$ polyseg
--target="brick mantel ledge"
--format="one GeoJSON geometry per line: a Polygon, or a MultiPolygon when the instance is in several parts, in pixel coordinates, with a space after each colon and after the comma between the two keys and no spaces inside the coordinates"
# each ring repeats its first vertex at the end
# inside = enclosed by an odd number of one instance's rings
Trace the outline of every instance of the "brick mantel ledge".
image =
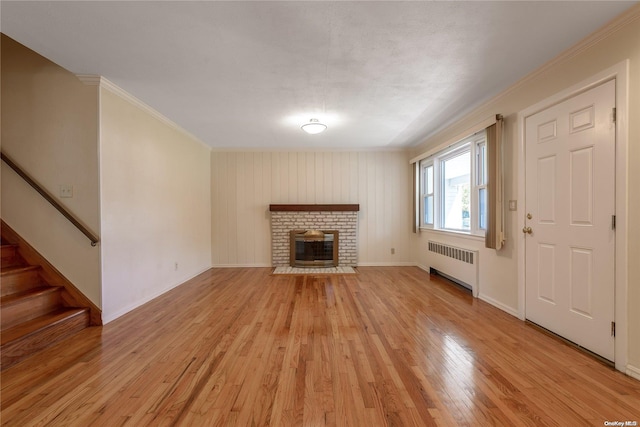
{"type": "Polygon", "coordinates": [[[311,212],[334,212],[359,211],[359,204],[270,204],[268,209],[272,212],[304,212],[302,211],[311,212]]]}

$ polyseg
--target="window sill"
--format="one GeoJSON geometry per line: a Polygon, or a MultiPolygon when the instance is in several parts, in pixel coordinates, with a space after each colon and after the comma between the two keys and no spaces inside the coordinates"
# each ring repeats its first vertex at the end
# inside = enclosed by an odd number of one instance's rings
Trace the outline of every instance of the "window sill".
{"type": "Polygon", "coordinates": [[[431,228],[423,227],[419,227],[420,232],[431,232],[437,234],[452,236],[462,238],[466,240],[482,241],[483,243],[485,240],[485,235],[478,235],[460,231],[447,230],[431,228]]]}

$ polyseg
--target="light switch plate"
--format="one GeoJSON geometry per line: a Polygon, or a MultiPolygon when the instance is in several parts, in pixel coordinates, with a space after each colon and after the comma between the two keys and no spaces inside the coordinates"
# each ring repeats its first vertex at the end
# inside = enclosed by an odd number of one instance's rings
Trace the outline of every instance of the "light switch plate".
{"type": "Polygon", "coordinates": [[[60,197],[63,198],[72,198],[73,196],[73,185],[60,185],[60,197]]]}
{"type": "Polygon", "coordinates": [[[517,200],[509,200],[509,210],[512,211],[516,211],[517,209],[517,200]]]}

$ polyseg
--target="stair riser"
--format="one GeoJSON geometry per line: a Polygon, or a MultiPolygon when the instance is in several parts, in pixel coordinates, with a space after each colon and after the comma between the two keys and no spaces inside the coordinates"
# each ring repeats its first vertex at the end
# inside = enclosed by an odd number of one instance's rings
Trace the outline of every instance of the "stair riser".
{"type": "MultiPolygon", "coordinates": [[[[74,306],[86,304],[86,298],[44,258],[30,245],[4,222],[0,221],[1,225],[0,250],[0,326],[0,371],[90,326],[94,312],[87,308],[79,308],[74,306]]],[[[97,317],[96,323],[100,323],[99,310],[96,309],[97,317]]]]}
{"type": "Polygon", "coordinates": [[[16,301],[6,307],[2,307],[0,315],[2,326],[2,330],[12,327],[18,324],[35,318],[53,311],[61,305],[61,294],[59,289],[55,289],[55,291],[46,293],[16,301]]]}
{"type": "Polygon", "coordinates": [[[15,256],[13,257],[2,257],[0,261],[0,267],[4,268],[9,267],[23,265],[22,261],[19,257],[15,256]]]}
{"type": "Polygon", "coordinates": [[[31,355],[64,339],[71,336],[89,326],[89,313],[86,311],[82,313],[71,317],[65,320],[49,326],[29,335],[10,342],[2,346],[1,353],[1,371],[17,363],[31,355]]]}
{"type": "Polygon", "coordinates": [[[0,295],[3,296],[18,292],[22,292],[37,287],[42,283],[37,270],[31,270],[29,271],[18,272],[11,274],[7,274],[2,276],[0,284],[0,295]]]}
{"type": "Polygon", "coordinates": [[[16,246],[0,246],[0,267],[8,267],[12,266],[21,265],[22,261],[18,255],[16,251],[16,246]]]}

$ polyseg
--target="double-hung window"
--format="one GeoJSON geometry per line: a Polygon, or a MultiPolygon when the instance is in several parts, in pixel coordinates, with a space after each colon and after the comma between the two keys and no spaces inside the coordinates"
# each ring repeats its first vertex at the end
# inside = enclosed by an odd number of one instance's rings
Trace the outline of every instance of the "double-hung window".
{"type": "Polygon", "coordinates": [[[486,230],[488,217],[487,206],[488,201],[487,194],[487,183],[488,179],[487,172],[487,161],[486,138],[475,142],[476,146],[475,157],[475,163],[476,167],[475,178],[476,189],[478,198],[478,228],[482,230],[486,230]]]}
{"type": "Polygon", "coordinates": [[[420,227],[479,235],[484,235],[487,225],[487,178],[486,131],[481,131],[427,158],[420,161],[420,227]]]}
{"type": "Polygon", "coordinates": [[[430,226],[433,227],[434,223],[434,166],[432,162],[430,163],[426,162],[422,164],[421,171],[421,181],[420,186],[421,190],[422,210],[422,225],[430,226]]]}

